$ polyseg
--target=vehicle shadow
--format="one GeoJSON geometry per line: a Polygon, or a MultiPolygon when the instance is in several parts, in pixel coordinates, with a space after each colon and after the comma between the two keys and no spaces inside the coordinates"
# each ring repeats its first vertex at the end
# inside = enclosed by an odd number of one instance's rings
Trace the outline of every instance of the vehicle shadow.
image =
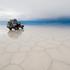
{"type": "Polygon", "coordinates": [[[11,38],[16,39],[25,31],[21,29],[22,30],[12,30],[8,32],[8,36],[11,38]]]}

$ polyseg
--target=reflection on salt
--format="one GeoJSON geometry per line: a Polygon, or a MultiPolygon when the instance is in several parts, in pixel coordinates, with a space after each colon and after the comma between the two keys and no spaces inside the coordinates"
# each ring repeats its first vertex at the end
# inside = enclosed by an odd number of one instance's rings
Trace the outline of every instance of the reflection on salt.
{"type": "Polygon", "coordinates": [[[16,39],[17,38],[21,35],[24,30],[15,30],[17,31],[11,30],[13,31],[9,31],[8,34],[9,37],[12,38],[16,39]]]}

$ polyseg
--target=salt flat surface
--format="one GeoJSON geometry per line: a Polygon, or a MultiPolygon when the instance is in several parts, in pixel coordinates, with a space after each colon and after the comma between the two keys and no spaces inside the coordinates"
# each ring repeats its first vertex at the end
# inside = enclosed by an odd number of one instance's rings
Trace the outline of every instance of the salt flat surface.
{"type": "Polygon", "coordinates": [[[8,29],[4,27],[0,27],[0,70],[70,70],[70,27],[65,27],[43,26],[25,26],[24,30],[13,31],[9,31],[8,29]]]}

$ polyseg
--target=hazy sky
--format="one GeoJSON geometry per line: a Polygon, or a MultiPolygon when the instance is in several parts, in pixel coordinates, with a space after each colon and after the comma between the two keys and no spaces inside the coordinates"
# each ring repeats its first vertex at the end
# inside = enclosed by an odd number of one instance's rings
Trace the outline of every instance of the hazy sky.
{"type": "Polygon", "coordinates": [[[27,19],[42,18],[50,18],[55,17],[53,18],[58,17],[70,16],[70,0],[0,0],[0,19],[2,18],[5,19],[10,18],[14,18],[18,17],[16,18],[27,19]]]}

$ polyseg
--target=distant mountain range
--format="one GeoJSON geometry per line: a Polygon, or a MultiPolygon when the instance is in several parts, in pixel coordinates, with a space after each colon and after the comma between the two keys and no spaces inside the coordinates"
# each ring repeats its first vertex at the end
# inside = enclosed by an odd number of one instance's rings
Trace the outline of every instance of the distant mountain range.
{"type": "Polygon", "coordinates": [[[70,23],[70,16],[69,18],[67,17],[68,18],[64,17],[62,18],[57,18],[45,19],[39,19],[27,20],[20,20],[22,21],[28,23],[26,22],[35,23],[70,23]]]}
{"type": "MultiPolygon", "coordinates": [[[[38,19],[26,20],[22,19],[24,20],[17,20],[23,24],[26,24],[29,25],[27,24],[31,25],[40,24],[38,25],[43,24],[61,24],[68,25],[66,24],[70,25],[70,17],[59,17],[61,18],[57,18],[45,19],[38,19]]],[[[8,21],[0,21],[0,23],[1,25],[6,24],[7,24],[8,21]]]]}

